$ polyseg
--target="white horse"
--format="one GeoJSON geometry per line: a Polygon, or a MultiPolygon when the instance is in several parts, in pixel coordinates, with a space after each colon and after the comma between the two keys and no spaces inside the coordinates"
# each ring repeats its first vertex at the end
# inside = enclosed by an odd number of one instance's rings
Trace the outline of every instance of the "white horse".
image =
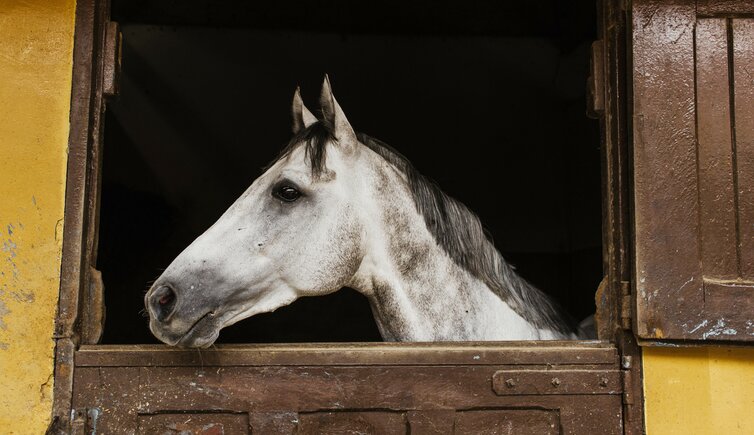
{"type": "Polygon", "coordinates": [[[258,313],[270,312],[305,296],[324,295],[348,286],[367,296],[383,339],[395,341],[525,340],[578,338],[577,331],[547,296],[513,272],[486,235],[478,218],[459,202],[445,195],[436,185],[419,174],[405,158],[384,143],[354,131],[332,93],[329,81],[325,76],[320,99],[323,119],[319,120],[304,106],[297,88],[292,103],[294,137],[278,158],[205,233],[188,246],[167,268],[144,297],[153,334],[167,344],[188,347],[208,347],[217,339],[220,329],[258,313]]]}

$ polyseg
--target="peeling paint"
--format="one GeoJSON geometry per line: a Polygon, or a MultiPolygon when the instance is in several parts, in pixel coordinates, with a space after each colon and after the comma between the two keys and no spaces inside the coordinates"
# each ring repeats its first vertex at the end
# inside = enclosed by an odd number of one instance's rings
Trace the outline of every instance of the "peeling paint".
{"type": "Polygon", "coordinates": [[[56,224],[64,215],[67,153],[70,119],[73,35],[75,20],[75,0],[6,0],[0,3],[0,58],[11,62],[0,62],[0,107],[14,109],[4,111],[0,123],[0,247],[0,389],[0,434],[44,433],[50,422],[53,385],[54,349],[54,323],[60,278],[61,242],[54,239],[60,230],[56,224]]]}
{"type": "Polygon", "coordinates": [[[700,329],[704,327],[708,324],[708,320],[704,319],[706,320],[704,320],[689,331],[687,332],[692,333],[693,333],[700,329]]]}
{"type": "Polygon", "coordinates": [[[5,242],[4,241],[1,249],[4,253],[5,252],[9,253],[10,257],[11,258],[15,258],[17,255],[16,251],[17,247],[16,243],[12,241],[9,237],[5,242]]]}
{"type": "Polygon", "coordinates": [[[27,292],[22,290],[10,292],[11,297],[17,302],[21,303],[30,304],[35,301],[35,294],[31,291],[27,292]]]}
{"type": "Polygon", "coordinates": [[[726,328],[726,324],[724,319],[718,319],[714,326],[702,334],[702,339],[706,339],[709,337],[713,337],[721,335],[721,334],[726,335],[737,335],[737,330],[730,328],[726,328]]]}
{"type": "Polygon", "coordinates": [[[3,300],[0,300],[0,329],[7,329],[7,326],[4,321],[4,318],[6,315],[11,313],[12,312],[8,309],[3,300]]]}
{"type": "Polygon", "coordinates": [[[681,345],[674,343],[668,342],[658,341],[652,343],[652,346],[659,347],[663,347],[678,348],[682,347],[681,345]]]}
{"type": "Polygon", "coordinates": [[[746,332],[749,336],[750,335],[754,336],[754,321],[749,320],[749,321],[746,322],[746,332]]]}

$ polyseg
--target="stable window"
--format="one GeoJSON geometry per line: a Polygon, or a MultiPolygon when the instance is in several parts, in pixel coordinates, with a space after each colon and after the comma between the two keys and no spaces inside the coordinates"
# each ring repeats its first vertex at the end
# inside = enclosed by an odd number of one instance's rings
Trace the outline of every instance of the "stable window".
{"type": "MultiPolygon", "coordinates": [[[[310,110],[318,110],[319,89],[324,73],[329,73],[336,96],[354,128],[389,144],[407,157],[418,170],[478,214],[504,256],[521,275],[554,297],[578,321],[594,313],[594,293],[602,277],[599,122],[586,117],[586,86],[591,46],[596,30],[595,7],[590,4],[564,10],[569,18],[558,18],[555,3],[541,13],[493,5],[447,6],[467,18],[446,17],[422,26],[377,18],[387,7],[337,6],[343,17],[332,17],[327,10],[298,11],[283,21],[277,16],[288,9],[268,6],[256,10],[251,23],[173,11],[171,16],[150,13],[126,3],[114,2],[113,18],[119,22],[123,36],[120,96],[109,104],[106,112],[97,265],[104,280],[107,312],[102,343],[155,343],[141,314],[144,287],[198,236],[208,229],[278,154],[290,136],[290,99],[297,84],[310,110]]],[[[219,342],[380,341],[366,298],[346,289],[325,297],[303,298],[271,314],[260,314],[222,331],[219,342]]],[[[409,17],[423,9],[404,11],[409,17]]]]}
{"type": "Polygon", "coordinates": [[[56,425],[107,432],[222,431],[229,433],[336,433],[349,430],[370,433],[474,433],[505,428],[532,433],[621,433],[641,430],[640,363],[630,332],[630,276],[628,219],[625,14],[619,2],[539,3],[536,7],[485,2],[476,4],[419,2],[353,6],[346,2],[291,5],[161,1],[108,3],[91,0],[78,3],[71,141],[56,369],[56,425]],[[297,84],[312,108],[323,73],[331,73],[336,95],[354,127],[393,145],[421,171],[479,215],[506,259],[580,320],[597,310],[599,340],[584,342],[426,343],[364,343],[381,341],[365,298],[346,289],[326,297],[302,299],[273,314],[256,316],[221,332],[221,345],[202,352],[157,346],[140,312],[147,283],[239,196],[288,140],[290,96],[297,84]]]}

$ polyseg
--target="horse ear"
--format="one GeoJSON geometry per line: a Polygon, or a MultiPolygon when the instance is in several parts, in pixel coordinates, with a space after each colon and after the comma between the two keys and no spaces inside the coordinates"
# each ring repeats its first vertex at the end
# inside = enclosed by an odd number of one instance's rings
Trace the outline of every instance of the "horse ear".
{"type": "Polygon", "coordinates": [[[324,118],[333,128],[333,134],[340,144],[346,147],[356,146],[357,140],[355,132],[346,117],[342,109],[336,100],[333,94],[329,78],[326,74],[325,76],[320,97],[320,102],[324,118]]]}
{"type": "Polygon", "coordinates": [[[292,114],[293,122],[292,129],[294,134],[309,126],[317,121],[317,119],[304,105],[300,93],[300,88],[297,87],[294,94],[292,105],[292,114]]]}

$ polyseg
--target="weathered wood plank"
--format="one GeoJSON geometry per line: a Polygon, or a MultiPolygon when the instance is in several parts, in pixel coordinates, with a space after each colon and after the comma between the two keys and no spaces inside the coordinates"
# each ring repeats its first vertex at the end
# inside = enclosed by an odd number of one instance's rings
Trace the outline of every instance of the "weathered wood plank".
{"type": "Polygon", "coordinates": [[[735,194],[734,189],[733,146],[732,142],[728,58],[727,19],[702,19],[697,22],[696,71],[699,195],[702,264],[704,277],[723,279],[734,279],[738,277],[738,269],[735,194]]]}
{"type": "Polygon", "coordinates": [[[754,14],[754,3],[749,0],[697,0],[697,11],[700,16],[734,16],[754,14]]]}
{"type": "Polygon", "coordinates": [[[737,168],[739,249],[741,278],[750,282],[754,282],[754,19],[733,19],[732,24],[732,42],[735,113],[735,150],[737,168]]]}
{"type": "Polygon", "coordinates": [[[635,248],[634,281],[636,296],[636,332],[640,338],[688,338],[689,334],[683,325],[691,323],[699,316],[703,302],[703,294],[700,258],[695,94],[694,33],[696,22],[696,4],[692,0],[669,2],[654,0],[636,0],[632,7],[633,45],[633,184],[635,248]]]}
{"type": "Polygon", "coordinates": [[[220,345],[207,350],[183,350],[160,345],[118,346],[114,345],[82,346],[75,356],[76,366],[91,366],[213,366],[326,365],[475,365],[508,364],[524,365],[563,364],[614,364],[618,359],[617,349],[608,343],[592,341],[582,342],[568,342],[446,343],[299,344],[289,345],[220,345]]]}
{"type": "MultiPolygon", "coordinates": [[[[622,388],[617,384],[606,394],[593,394],[565,389],[561,394],[539,394],[499,395],[492,389],[493,374],[504,369],[511,375],[517,371],[509,367],[495,366],[357,367],[277,367],[210,367],[204,368],[172,367],[144,367],[139,370],[139,388],[134,397],[136,401],[136,412],[143,414],[175,409],[197,412],[210,406],[215,410],[249,410],[255,412],[267,412],[281,410],[304,412],[333,409],[369,409],[398,410],[437,409],[468,409],[476,407],[510,406],[515,403],[528,404],[549,401],[548,397],[614,395],[620,395],[622,388]]],[[[566,374],[556,372],[565,384],[572,383],[566,374]]],[[[521,378],[528,373],[523,370],[521,378]]]]}

